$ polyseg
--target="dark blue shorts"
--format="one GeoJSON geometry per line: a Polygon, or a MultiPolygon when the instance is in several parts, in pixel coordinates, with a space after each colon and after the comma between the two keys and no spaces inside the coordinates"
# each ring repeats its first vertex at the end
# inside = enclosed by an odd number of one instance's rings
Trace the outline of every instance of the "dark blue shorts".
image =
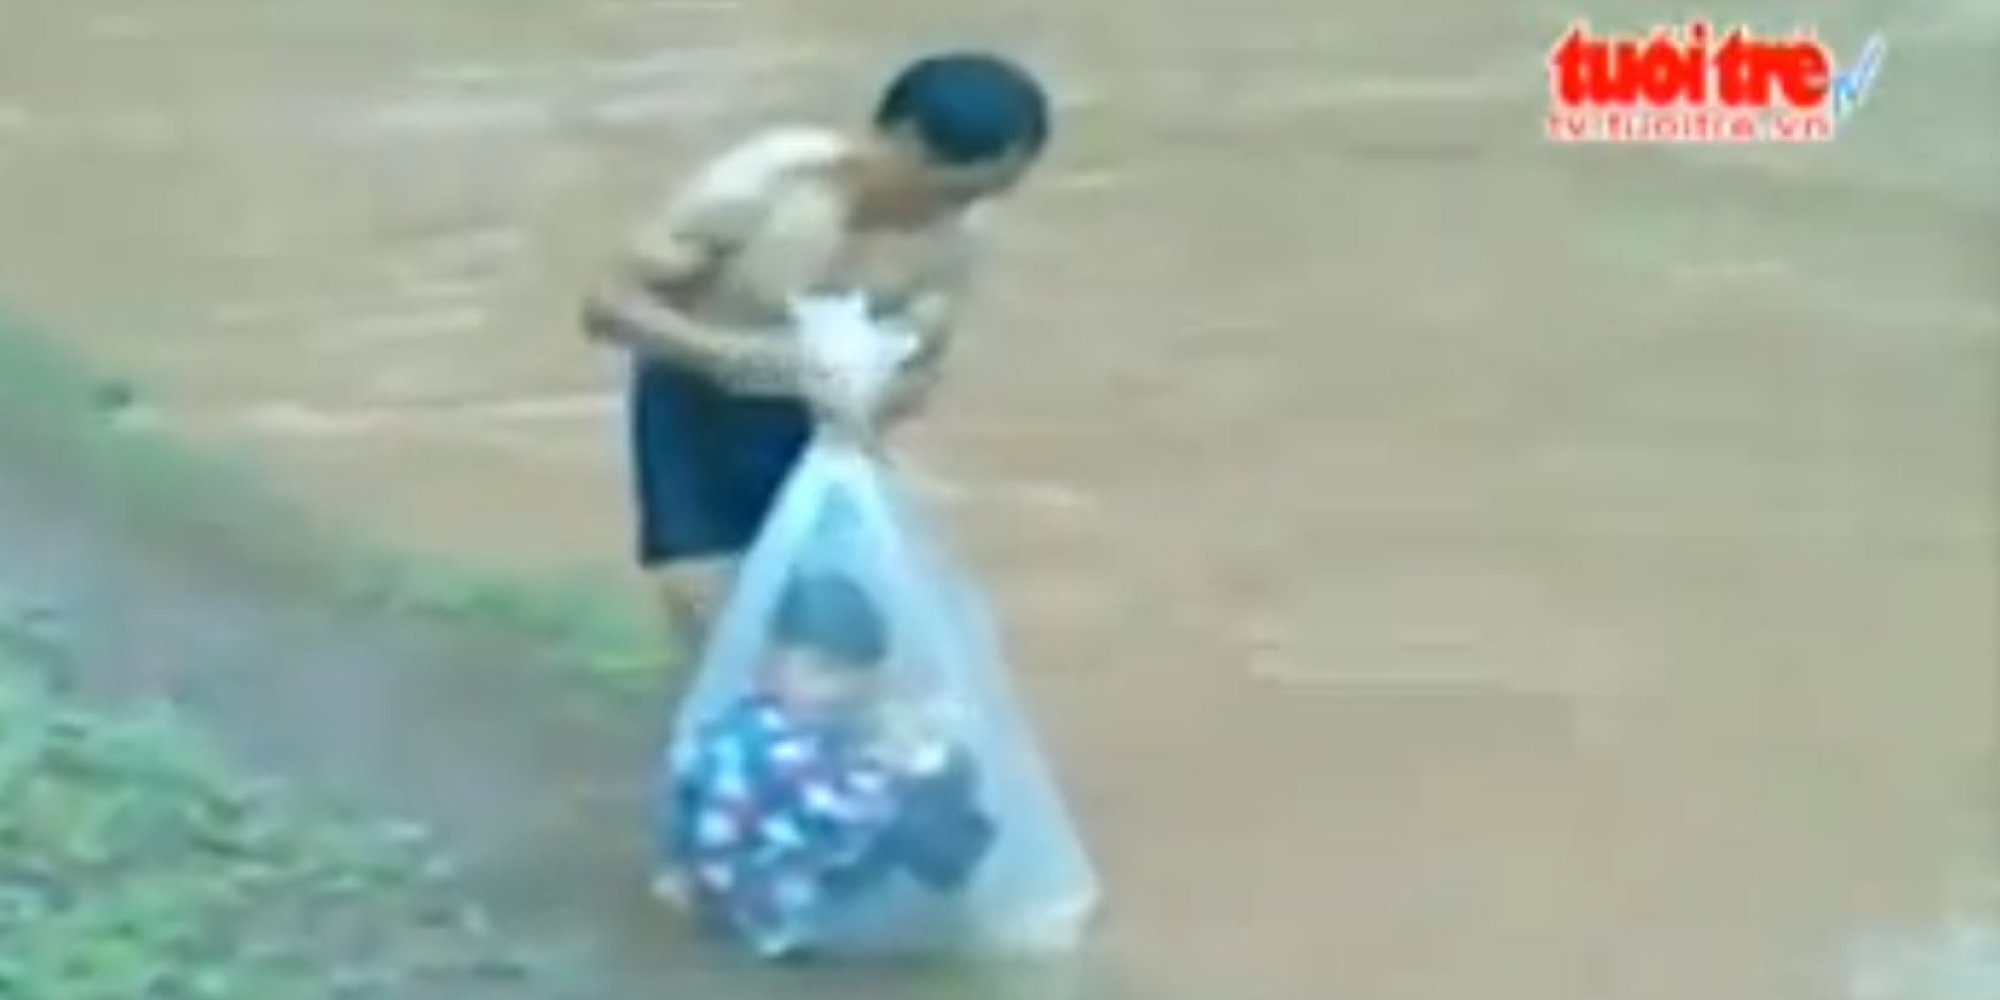
{"type": "Polygon", "coordinates": [[[738,396],[693,372],[660,361],[635,364],[629,404],[631,456],[637,520],[637,554],[641,566],[650,567],[686,559],[739,554],[751,544],[811,434],[811,418],[805,406],[795,399],[738,396]]]}

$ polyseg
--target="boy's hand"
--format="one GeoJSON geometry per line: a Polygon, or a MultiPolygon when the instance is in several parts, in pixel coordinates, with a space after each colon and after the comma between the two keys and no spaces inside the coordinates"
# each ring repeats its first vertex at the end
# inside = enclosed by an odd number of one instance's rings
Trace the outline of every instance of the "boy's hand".
{"type": "Polygon", "coordinates": [[[817,414],[826,413],[829,419],[836,419],[842,406],[843,390],[838,380],[789,337],[771,333],[753,333],[733,336],[727,341],[727,352],[714,376],[730,389],[745,395],[791,397],[801,399],[817,414]]]}
{"type": "Polygon", "coordinates": [[[918,414],[929,401],[937,382],[937,369],[929,364],[914,364],[899,368],[886,389],[875,411],[874,422],[884,429],[891,428],[918,414]]]}
{"type": "Polygon", "coordinates": [[[808,379],[806,372],[808,360],[796,346],[784,338],[758,335],[740,335],[730,338],[728,354],[717,376],[729,388],[747,395],[804,395],[803,386],[808,379]]]}

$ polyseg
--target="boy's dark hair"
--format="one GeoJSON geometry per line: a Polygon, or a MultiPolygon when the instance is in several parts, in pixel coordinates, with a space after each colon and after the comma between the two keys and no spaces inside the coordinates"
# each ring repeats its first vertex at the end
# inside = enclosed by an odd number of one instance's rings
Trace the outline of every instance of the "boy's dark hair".
{"type": "Polygon", "coordinates": [[[809,649],[846,665],[864,667],[876,665],[887,657],[889,644],[887,625],[875,602],[856,582],[842,575],[823,573],[795,577],[780,595],[772,628],[779,643],[809,649]]]}
{"type": "Polygon", "coordinates": [[[977,52],[951,52],[925,57],[905,67],[886,88],[876,108],[875,124],[882,129],[907,129],[935,160],[948,165],[962,166],[988,162],[1019,151],[1031,157],[1040,153],[1048,141],[1050,129],[1049,101],[1039,81],[1029,71],[1002,56],[977,52]]]}

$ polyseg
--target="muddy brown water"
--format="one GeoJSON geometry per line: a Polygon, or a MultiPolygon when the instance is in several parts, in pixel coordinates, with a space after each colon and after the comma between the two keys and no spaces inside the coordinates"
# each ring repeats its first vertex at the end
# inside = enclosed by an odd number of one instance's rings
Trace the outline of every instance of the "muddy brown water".
{"type": "MultiPolygon", "coordinates": [[[[571,331],[575,294],[676,172],[753,121],[852,116],[896,57],[938,42],[1004,43],[1049,67],[1066,116],[1055,159],[1010,216],[947,403],[907,444],[914,464],[994,590],[1032,707],[1110,881],[1112,905],[1092,955],[1145,997],[1660,1000],[1842,998],[1843,949],[1870,928],[1926,926],[1996,855],[1990,820],[2000,699],[1994,462],[2000,326],[2000,131],[1979,95],[2000,93],[2000,19],[1970,0],[1816,6],[1839,49],[1881,30],[1892,44],[1877,95],[1832,147],[1724,152],[1549,149],[1539,145],[1541,51],[1573,9],[1549,4],[1241,2],[817,4],[797,0],[528,3],[0,0],[0,288],[16,308],[143,381],[171,426],[256,455],[315,508],[406,544],[535,570],[578,564],[619,573],[625,544],[614,375],[571,331]]],[[[500,755],[521,712],[472,702],[445,680],[423,697],[340,696],[343,670],[307,690],[268,689],[275,716],[310,723],[300,701],[364,705],[396,724],[436,718],[420,783],[339,733],[383,726],[305,726],[332,772],[477,827],[537,824],[533,784],[629,785],[645,723],[544,761],[500,755]]],[[[627,899],[625,833],[551,833],[508,863],[596,852],[566,892],[528,891],[588,935],[685,958],[627,899]]],[[[1635,25],[1664,13],[1630,3],[1589,5],[1601,20],[1635,25]]]]}

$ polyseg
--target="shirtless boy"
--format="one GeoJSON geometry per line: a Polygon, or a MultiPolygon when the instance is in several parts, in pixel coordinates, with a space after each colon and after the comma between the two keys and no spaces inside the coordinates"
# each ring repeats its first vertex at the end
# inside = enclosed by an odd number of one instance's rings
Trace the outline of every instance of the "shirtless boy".
{"type": "Polygon", "coordinates": [[[1011,189],[1040,156],[1050,131],[1047,99],[1034,76],[1003,58],[974,52],[925,57],[902,70],[881,95],[871,128],[859,136],[812,128],[775,129],[753,137],[709,164],[643,229],[628,263],[587,305],[585,324],[592,339],[624,347],[634,355],[630,423],[640,563],[656,576],[680,666],[692,663],[736,559],[752,542],[817,417],[869,436],[915,411],[936,383],[973,258],[972,208],[1011,189]],[[875,313],[914,332],[921,346],[895,377],[878,413],[845,413],[831,383],[806,360],[789,329],[788,300],[801,294],[856,291],[867,294],[875,313]]]}

